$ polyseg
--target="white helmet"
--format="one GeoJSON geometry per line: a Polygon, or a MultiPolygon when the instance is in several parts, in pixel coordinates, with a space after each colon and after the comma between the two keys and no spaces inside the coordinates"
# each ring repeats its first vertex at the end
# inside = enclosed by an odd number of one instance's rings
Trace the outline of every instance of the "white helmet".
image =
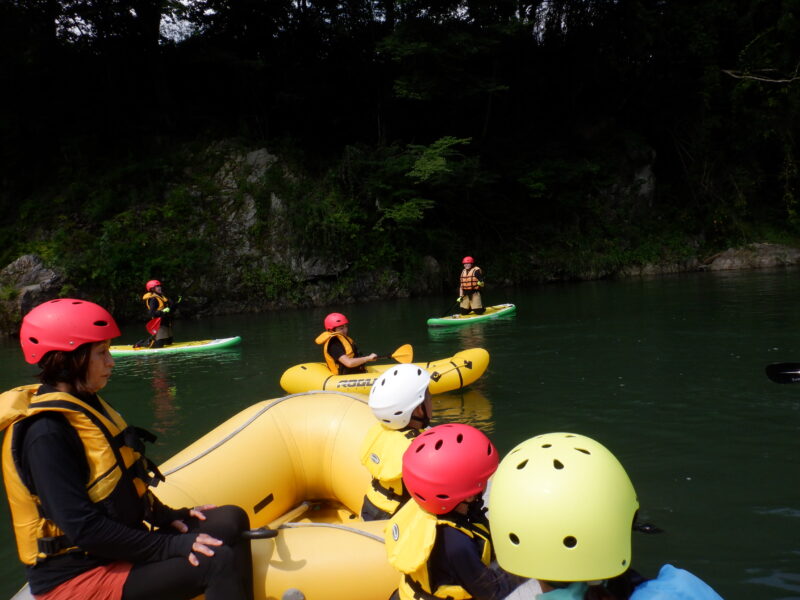
{"type": "Polygon", "coordinates": [[[426,392],[431,378],[429,373],[424,369],[412,364],[399,364],[385,371],[374,383],[369,393],[369,406],[378,420],[385,426],[391,429],[401,429],[407,426],[411,419],[412,412],[425,400],[426,392]]]}

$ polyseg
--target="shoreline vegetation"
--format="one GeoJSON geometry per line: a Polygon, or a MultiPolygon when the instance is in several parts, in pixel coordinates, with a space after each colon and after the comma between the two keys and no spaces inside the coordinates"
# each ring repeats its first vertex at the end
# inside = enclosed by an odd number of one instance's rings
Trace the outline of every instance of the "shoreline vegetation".
{"type": "Polygon", "coordinates": [[[12,331],[35,297],[81,295],[108,307],[123,321],[140,315],[142,283],[156,277],[185,299],[181,315],[196,317],[443,293],[454,285],[463,255],[474,255],[492,287],[704,269],[795,263],[792,248],[800,248],[800,179],[798,55],[800,8],[779,3],[750,5],[730,0],[701,0],[681,5],[575,0],[556,2],[395,1],[248,3],[229,1],[116,3],[102,10],[87,0],[10,0],[0,6],[0,74],[8,89],[0,118],[0,266],[8,265],[0,283],[0,330],[12,331]],[[163,25],[180,23],[181,35],[170,34],[163,25]]]}

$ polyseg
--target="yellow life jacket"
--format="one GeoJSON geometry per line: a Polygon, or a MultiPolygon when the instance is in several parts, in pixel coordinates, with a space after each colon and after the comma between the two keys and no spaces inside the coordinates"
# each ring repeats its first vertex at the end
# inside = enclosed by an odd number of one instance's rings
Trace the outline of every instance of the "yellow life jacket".
{"type": "Polygon", "coordinates": [[[402,480],[402,456],[414,438],[420,433],[416,429],[399,430],[389,429],[379,422],[370,428],[362,444],[361,451],[361,463],[365,466],[372,476],[371,485],[366,494],[367,498],[378,508],[390,514],[394,514],[398,507],[411,497],[404,490],[402,480]]]}
{"type": "Polygon", "coordinates": [[[463,292],[471,291],[475,291],[480,289],[478,278],[475,273],[481,269],[477,266],[473,266],[470,270],[463,269],[460,276],[460,286],[463,292]]]}
{"type": "Polygon", "coordinates": [[[89,470],[86,490],[92,502],[99,503],[108,498],[126,474],[131,479],[139,498],[149,493],[147,489],[148,470],[152,470],[163,479],[154,466],[145,459],[140,451],[131,446],[140,446],[142,442],[132,440],[131,434],[138,435],[145,431],[129,427],[118,413],[109,405],[98,397],[107,416],[69,393],[55,392],[36,395],[39,385],[35,384],[12,389],[0,395],[0,431],[6,430],[2,447],[2,467],[6,492],[8,496],[19,556],[24,564],[33,565],[42,559],[78,549],[66,537],[61,529],[43,514],[40,499],[28,489],[19,471],[16,440],[17,424],[24,419],[46,411],[53,411],[62,414],[77,433],[83,445],[89,470]]]}
{"type": "Polygon", "coordinates": [[[144,294],[142,298],[145,303],[148,311],[150,307],[149,307],[148,301],[150,298],[154,298],[159,302],[156,310],[160,311],[164,309],[168,304],[169,300],[166,296],[149,291],[144,294]]]}
{"type": "Polygon", "coordinates": [[[455,600],[465,600],[472,597],[466,589],[459,585],[439,585],[434,591],[431,588],[427,563],[437,537],[438,528],[444,526],[453,527],[472,538],[476,538],[482,541],[481,561],[488,567],[491,561],[492,551],[489,531],[483,524],[472,523],[468,529],[455,522],[427,512],[414,501],[410,501],[401,507],[388,522],[385,531],[385,539],[389,563],[402,573],[398,592],[401,600],[433,600],[439,598],[451,598],[455,600]]]}
{"type": "Polygon", "coordinates": [[[345,351],[345,355],[351,358],[355,357],[356,350],[354,341],[349,337],[341,333],[329,331],[324,331],[315,340],[316,344],[323,345],[323,353],[326,363],[330,370],[335,375],[341,374],[341,367],[343,366],[328,353],[328,347],[331,340],[335,337],[341,341],[345,351]]]}

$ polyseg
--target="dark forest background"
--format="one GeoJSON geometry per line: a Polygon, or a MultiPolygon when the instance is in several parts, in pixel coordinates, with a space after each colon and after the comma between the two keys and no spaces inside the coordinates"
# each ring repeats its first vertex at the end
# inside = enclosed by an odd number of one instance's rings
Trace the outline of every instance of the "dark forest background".
{"type": "Polygon", "coordinates": [[[628,264],[675,260],[753,241],[796,242],[799,233],[797,119],[800,96],[800,1],[796,0],[555,0],[538,2],[454,0],[200,0],[185,4],[172,0],[3,0],[0,4],[0,79],[3,89],[0,113],[2,218],[0,264],[34,251],[66,270],[77,287],[92,288],[119,281],[117,292],[154,276],[178,279],[200,246],[156,236],[141,223],[159,220],[177,230],[188,196],[175,191],[198,185],[219,165],[203,164],[203,149],[221,139],[275,153],[303,190],[282,191],[295,221],[303,223],[312,250],[351,258],[361,268],[390,263],[400,270],[426,254],[457,262],[465,252],[485,258],[494,276],[514,283],[573,275],[598,266],[604,274],[628,264]],[[115,256],[126,251],[122,239],[149,248],[123,263],[115,256]]]}

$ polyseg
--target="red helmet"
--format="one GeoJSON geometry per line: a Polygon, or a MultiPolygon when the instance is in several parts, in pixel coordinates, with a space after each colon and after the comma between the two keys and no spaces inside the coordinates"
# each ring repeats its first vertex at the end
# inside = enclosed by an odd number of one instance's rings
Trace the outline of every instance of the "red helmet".
{"type": "Polygon", "coordinates": [[[161,286],[161,282],[157,280],[151,280],[146,283],[146,291],[150,291],[154,288],[158,286],[161,286]]]}
{"type": "Polygon", "coordinates": [[[340,313],[330,313],[325,317],[324,322],[324,326],[326,330],[332,330],[337,327],[343,325],[348,324],[349,322],[346,317],[346,316],[340,313]]]}
{"type": "Polygon", "coordinates": [[[20,342],[26,362],[36,365],[48,351],[72,351],[84,343],[104,341],[120,335],[120,330],[110,313],[99,305],[81,299],[56,299],[41,304],[32,309],[23,319],[20,334],[20,342]]]}
{"type": "Polygon", "coordinates": [[[462,260],[462,264],[467,264],[467,263],[471,264],[475,264],[473,257],[469,256],[465,256],[462,260]]]}
{"type": "Polygon", "coordinates": [[[485,491],[487,481],[497,468],[499,460],[497,451],[486,435],[472,426],[463,424],[444,424],[432,428],[417,436],[403,455],[402,475],[404,483],[412,496],[423,509],[434,514],[444,514],[452,510],[465,499],[485,491]]]}

